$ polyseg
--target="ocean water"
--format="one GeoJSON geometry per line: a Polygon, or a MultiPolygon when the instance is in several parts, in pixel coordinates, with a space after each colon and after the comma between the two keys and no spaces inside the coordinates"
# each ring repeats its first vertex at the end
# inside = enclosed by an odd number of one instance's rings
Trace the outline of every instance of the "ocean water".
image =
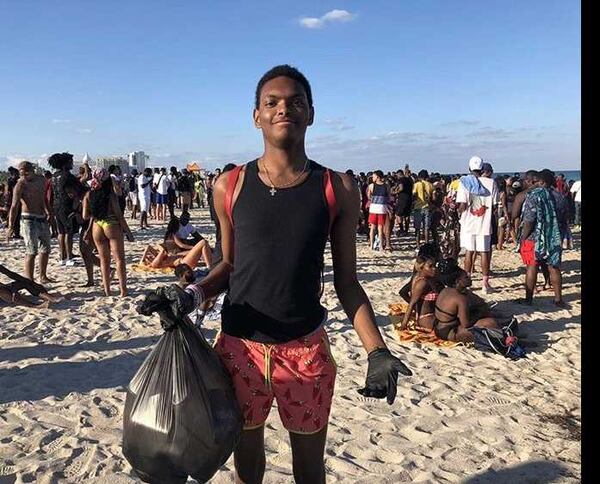
{"type": "MultiPolygon", "coordinates": [[[[581,170],[553,170],[556,175],[563,174],[566,180],[575,180],[573,181],[581,180],[581,170]]],[[[494,176],[505,175],[513,175],[517,172],[499,172],[494,174],[494,176]]]]}

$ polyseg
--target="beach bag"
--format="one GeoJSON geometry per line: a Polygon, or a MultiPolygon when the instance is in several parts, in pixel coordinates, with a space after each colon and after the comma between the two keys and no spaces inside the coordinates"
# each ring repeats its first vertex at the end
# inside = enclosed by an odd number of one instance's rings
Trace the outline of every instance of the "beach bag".
{"type": "Polygon", "coordinates": [[[518,340],[516,334],[517,329],[517,324],[513,324],[514,319],[510,324],[500,329],[493,328],[473,327],[469,328],[474,338],[474,345],[476,349],[486,352],[492,352],[503,356],[510,359],[517,359],[526,357],[525,350],[518,344],[518,340]]]}
{"type": "MultiPolygon", "coordinates": [[[[159,484],[184,483],[189,476],[202,483],[207,482],[228,459],[236,446],[242,431],[242,419],[230,376],[216,353],[187,317],[173,328],[163,334],[128,386],[124,413],[123,434],[123,453],[137,476],[145,482],[159,484]]],[[[143,314],[151,314],[142,307],[138,310],[143,314]]]]}

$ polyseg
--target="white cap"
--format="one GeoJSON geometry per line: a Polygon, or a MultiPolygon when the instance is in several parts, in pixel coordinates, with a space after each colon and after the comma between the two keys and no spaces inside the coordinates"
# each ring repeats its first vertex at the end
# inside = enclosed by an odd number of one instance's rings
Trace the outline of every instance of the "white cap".
{"type": "Polygon", "coordinates": [[[469,161],[469,170],[473,171],[482,169],[483,161],[479,156],[473,156],[469,161]]]}
{"type": "Polygon", "coordinates": [[[82,162],[88,164],[91,160],[91,159],[88,154],[87,152],[86,152],[83,158],[82,162]]]}

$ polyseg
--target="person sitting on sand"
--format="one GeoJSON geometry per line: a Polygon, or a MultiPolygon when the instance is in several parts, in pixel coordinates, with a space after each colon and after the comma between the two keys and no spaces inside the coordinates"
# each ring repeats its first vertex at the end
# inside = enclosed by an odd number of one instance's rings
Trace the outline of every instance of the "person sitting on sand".
{"type": "Polygon", "coordinates": [[[446,287],[439,294],[435,303],[433,329],[438,338],[449,341],[462,342],[473,342],[474,338],[469,329],[474,326],[499,329],[500,327],[495,318],[489,316],[483,317],[471,313],[469,309],[469,298],[467,294],[467,288],[471,286],[471,279],[469,274],[459,267],[455,259],[445,259],[438,264],[439,279],[446,287]]]}
{"type": "Polygon", "coordinates": [[[212,253],[209,245],[207,241],[203,239],[193,245],[189,244],[187,240],[181,239],[177,234],[180,228],[180,221],[176,216],[169,221],[163,242],[156,247],[151,245],[146,248],[141,260],[141,264],[154,268],[161,268],[174,267],[183,261],[193,268],[196,266],[201,257],[209,269],[212,264],[212,253]]]}
{"type": "Polygon", "coordinates": [[[32,307],[39,307],[48,308],[50,304],[60,302],[63,298],[59,296],[54,296],[50,295],[45,287],[12,271],[0,264],[0,272],[10,278],[13,282],[6,284],[0,284],[0,299],[10,305],[32,307]],[[27,290],[30,294],[43,300],[43,303],[38,303],[31,299],[18,293],[22,289],[27,290]]]}
{"type": "Polygon", "coordinates": [[[406,329],[412,313],[416,310],[416,321],[418,326],[429,330],[433,330],[435,302],[439,293],[444,288],[437,278],[436,259],[430,255],[421,255],[417,257],[415,265],[415,274],[411,285],[409,306],[405,314],[401,325],[401,329],[406,329]]]}

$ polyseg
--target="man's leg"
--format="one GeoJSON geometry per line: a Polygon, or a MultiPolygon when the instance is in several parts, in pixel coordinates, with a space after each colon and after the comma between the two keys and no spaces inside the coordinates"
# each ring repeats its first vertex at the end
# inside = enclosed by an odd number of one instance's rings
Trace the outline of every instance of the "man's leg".
{"type": "Polygon", "coordinates": [[[383,252],[384,250],[384,241],[385,243],[384,235],[384,225],[382,225],[378,224],[377,227],[379,239],[379,252],[383,252]]]}
{"type": "Polygon", "coordinates": [[[464,269],[468,274],[471,274],[472,270],[473,260],[474,260],[473,255],[474,257],[475,252],[468,250],[465,252],[464,269]]]}
{"type": "Polygon", "coordinates": [[[264,445],[264,425],[258,428],[250,430],[243,430],[241,436],[240,440],[234,451],[234,464],[236,472],[235,480],[236,484],[261,484],[265,471],[266,461],[264,445]]]}
{"type": "Polygon", "coordinates": [[[537,280],[538,269],[537,264],[527,265],[526,278],[526,295],[525,300],[530,303],[532,302],[536,284],[537,280]]]}
{"type": "Polygon", "coordinates": [[[483,281],[483,288],[490,288],[489,279],[490,274],[491,256],[491,250],[484,252],[480,252],[481,258],[481,262],[483,281]]]}
{"type": "Polygon", "coordinates": [[[49,258],[49,251],[47,252],[41,252],[39,256],[39,261],[40,265],[39,269],[40,277],[40,282],[45,283],[54,282],[50,280],[47,274],[47,269],[49,258]]]}
{"type": "Polygon", "coordinates": [[[67,259],[66,240],[66,234],[62,233],[59,232],[58,239],[59,246],[60,258],[61,261],[65,261],[67,259]]]}
{"type": "Polygon", "coordinates": [[[562,304],[562,275],[559,267],[549,266],[548,265],[548,269],[550,274],[550,278],[555,295],[554,300],[555,304],[562,304]]]}
{"type": "Polygon", "coordinates": [[[33,275],[34,271],[36,254],[32,255],[28,253],[27,253],[25,257],[24,266],[24,271],[25,277],[26,277],[31,280],[35,280],[34,279],[33,275]]]}
{"type": "Polygon", "coordinates": [[[327,425],[317,433],[308,435],[289,432],[292,451],[294,479],[297,484],[325,484],[324,452],[327,433],[327,425]]]}

